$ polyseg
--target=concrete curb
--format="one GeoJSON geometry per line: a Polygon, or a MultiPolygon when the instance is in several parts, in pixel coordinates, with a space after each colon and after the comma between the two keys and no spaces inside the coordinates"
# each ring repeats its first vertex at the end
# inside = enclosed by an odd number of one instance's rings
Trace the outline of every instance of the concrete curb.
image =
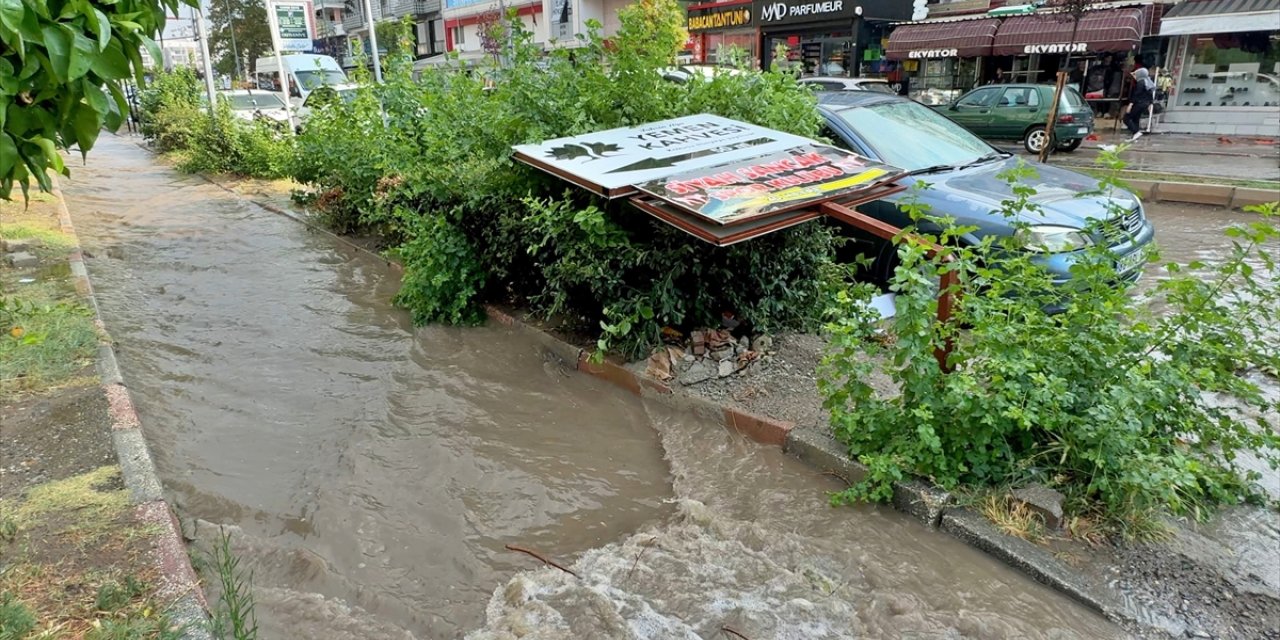
{"type": "MultiPolygon", "coordinates": [[[[697,396],[679,391],[660,381],[651,379],[615,362],[591,362],[591,352],[570,344],[493,305],[486,305],[487,316],[493,321],[529,336],[540,345],[548,357],[554,357],[567,366],[575,361],[577,370],[678,411],[688,411],[705,419],[719,420],[723,426],[757,442],[781,447],[784,452],[819,470],[832,474],[851,484],[861,481],[869,473],[867,467],[849,456],[848,451],[825,430],[816,426],[799,427],[790,423],[756,415],[697,396]]],[[[955,505],[950,493],[918,478],[893,484],[892,506],[929,528],[942,531],[984,552],[1040,582],[1067,595],[1111,620],[1132,625],[1142,624],[1134,612],[1114,606],[1123,600],[1111,588],[1095,584],[1070,570],[1046,550],[1024,540],[1003,534],[978,513],[955,505]]]]}
{"type": "Polygon", "coordinates": [[[1135,179],[1125,179],[1124,182],[1146,202],[1166,202],[1200,204],[1223,207],[1230,209],[1240,209],[1245,206],[1263,204],[1280,200],[1280,191],[1224,185],[1135,179]]]}
{"type": "Polygon", "coordinates": [[[100,333],[97,366],[103,392],[107,399],[112,427],[112,438],[123,480],[140,521],[153,525],[157,531],[152,559],[159,574],[158,596],[170,602],[167,613],[174,624],[180,628],[183,640],[213,640],[207,625],[208,605],[191,563],[173,511],[163,496],[162,486],[149,451],[134,404],[120,372],[112,343],[105,328],[66,202],[55,175],[53,194],[58,200],[60,230],[71,238],[74,248],[68,258],[75,287],[91,310],[100,333]]]}

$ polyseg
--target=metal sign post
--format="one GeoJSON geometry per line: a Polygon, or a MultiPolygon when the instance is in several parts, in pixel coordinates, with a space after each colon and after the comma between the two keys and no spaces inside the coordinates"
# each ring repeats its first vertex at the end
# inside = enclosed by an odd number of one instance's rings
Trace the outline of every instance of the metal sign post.
{"type": "MultiPolygon", "coordinates": [[[[201,46],[203,74],[204,72],[208,103],[209,113],[212,119],[215,113],[217,95],[214,84],[212,64],[201,4],[197,3],[193,10],[195,14],[194,19],[198,37],[201,46]]],[[[161,63],[163,66],[163,50],[162,57],[161,63]]]]}
{"type": "Polygon", "coordinates": [[[288,133],[292,135],[297,124],[294,123],[292,103],[290,97],[288,73],[283,61],[281,50],[281,40],[275,4],[272,0],[266,0],[266,6],[273,51],[276,61],[281,89],[286,112],[286,120],[288,133]]]}
{"type": "Polygon", "coordinates": [[[383,82],[376,32],[376,22],[373,17],[372,8],[370,0],[364,0],[364,5],[369,31],[369,38],[371,54],[371,59],[373,66],[375,81],[380,84],[383,82]]]}

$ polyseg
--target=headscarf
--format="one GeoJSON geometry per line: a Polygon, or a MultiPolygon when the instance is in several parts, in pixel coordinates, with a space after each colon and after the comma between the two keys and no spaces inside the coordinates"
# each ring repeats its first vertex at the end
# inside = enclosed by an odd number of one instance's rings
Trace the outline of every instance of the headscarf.
{"type": "Polygon", "coordinates": [[[1155,84],[1149,77],[1149,71],[1145,68],[1140,68],[1134,71],[1134,79],[1146,90],[1154,90],[1155,84]]]}

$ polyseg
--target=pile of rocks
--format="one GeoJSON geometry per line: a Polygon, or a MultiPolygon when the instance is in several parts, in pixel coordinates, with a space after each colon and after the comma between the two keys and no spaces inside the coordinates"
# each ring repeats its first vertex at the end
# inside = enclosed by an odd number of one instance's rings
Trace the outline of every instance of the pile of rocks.
{"type": "Polygon", "coordinates": [[[669,344],[656,350],[647,361],[645,374],[653,378],[664,381],[675,379],[684,386],[694,385],[716,378],[724,378],[743,371],[772,351],[772,338],[766,334],[752,337],[745,335],[736,336],[728,329],[691,331],[688,340],[669,344]]]}

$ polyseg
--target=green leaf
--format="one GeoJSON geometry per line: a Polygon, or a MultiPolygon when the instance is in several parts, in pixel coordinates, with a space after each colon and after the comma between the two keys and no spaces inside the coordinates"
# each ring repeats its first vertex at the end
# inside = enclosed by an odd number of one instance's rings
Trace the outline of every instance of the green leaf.
{"type": "Polygon", "coordinates": [[[107,48],[92,58],[90,69],[101,78],[111,80],[127,79],[130,75],[130,67],[119,40],[112,40],[107,48]]]}
{"type": "Polygon", "coordinates": [[[82,90],[86,101],[90,107],[100,114],[107,114],[111,109],[109,101],[102,89],[89,79],[84,77],[81,82],[82,90]]]}
{"type": "Polygon", "coordinates": [[[73,81],[85,75],[89,70],[93,60],[97,57],[98,51],[96,42],[76,32],[73,36],[68,73],[68,80],[73,81]]]}
{"type": "Polygon", "coordinates": [[[138,38],[146,48],[154,62],[159,65],[163,65],[163,54],[161,50],[154,40],[147,36],[140,33],[137,36],[138,38]]]}
{"type": "Polygon", "coordinates": [[[110,21],[102,11],[94,7],[90,12],[86,13],[86,18],[90,26],[94,31],[97,36],[98,48],[101,51],[106,49],[110,41],[111,35],[110,21]]]}
{"type": "MultiPolygon", "coordinates": [[[[25,7],[22,0],[0,0],[0,23],[16,33],[20,30],[25,12],[25,7]]],[[[19,46],[17,50],[21,51],[23,47],[19,46]]]]}
{"type": "Polygon", "coordinates": [[[102,120],[99,113],[81,104],[75,111],[72,120],[72,126],[79,149],[83,158],[92,149],[101,130],[102,120]]]}
{"type": "Polygon", "coordinates": [[[18,159],[18,150],[13,140],[7,133],[0,131],[0,178],[7,178],[12,170],[18,159]]]}
{"type": "Polygon", "coordinates": [[[67,82],[71,61],[71,35],[59,25],[47,25],[42,30],[44,42],[51,65],[50,71],[59,82],[67,82]]]}

